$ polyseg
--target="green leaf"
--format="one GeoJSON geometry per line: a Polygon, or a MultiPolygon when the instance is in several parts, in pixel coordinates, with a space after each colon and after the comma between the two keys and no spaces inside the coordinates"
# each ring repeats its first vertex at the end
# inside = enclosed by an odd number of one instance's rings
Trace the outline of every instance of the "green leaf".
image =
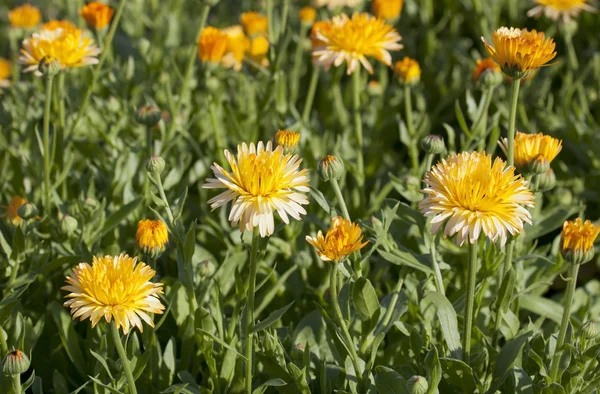
{"type": "Polygon", "coordinates": [[[331,210],[330,205],[328,201],[321,191],[313,187],[310,187],[310,193],[312,197],[323,210],[329,214],[331,210]]]}
{"type": "Polygon", "coordinates": [[[453,358],[458,359],[462,359],[462,349],[458,327],[457,315],[450,301],[441,293],[432,291],[432,292],[427,293],[426,299],[430,301],[437,306],[436,314],[440,323],[444,339],[453,358]]]}
{"type": "Polygon", "coordinates": [[[515,282],[515,269],[510,269],[505,275],[502,282],[496,301],[496,310],[502,312],[500,313],[505,313],[508,309],[513,294],[515,282]]]}
{"type": "Polygon", "coordinates": [[[376,374],[375,377],[375,385],[377,390],[379,394],[410,394],[406,386],[407,382],[401,375],[392,369],[387,367],[381,366],[377,366],[375,369],[376,374]]]}
{"type": "Polygon", "coordinates": [[[311,394],[311,392],[307,382],[306,383],[306,378],[304,372],[297,367],[294,363],[290,362],[287,365],[288,370],[294,379],[297,387],[302,394],[311,394]]]}
{"type": "Polygon", "coordinates": [[[378,252],[384,259],[391,263],[402,266],[407,266],[413,268],[422,272],[428,275],[432,275],[433,273],[432,269],[426,264],[419,260],[426,258],[423,256],[417,256],[408,250],[401,247],[397,247],[399,248],[391,253],[380,249],[378,252]]]}
{"type": "Polygon", "coordinates": [[[543,211],[541,217],[536,220],[534,226],[526,226],[524,234],[524,239],[526,242],[534,240],[563,226],[564,221],[581,210],[580,206],[574,205],[569,206],[556,206],[546,211],[543,211]]]}
{"type": "Polygon", "coordinates": [[[440,362],[445,376],[445,381],[456,387],[460,387],[463,393],[472,393],[476,392],[477,387],[472,368],[467,364],[461,360],[450,358],[440,358],[440,362]]]}
{"type": "Polygon", "coordinates": [[[279,387],[286,386],[287,384],[284,380],[277,378],[273,379],[271,379],[263,383],[255,389],[252,393],[253,394],[261,394],[265,392],[268,388],[269,387],[279,387]]]}
{"type": "Polygon", "coordinates": [[[74,329],[72,319],[63,306],[57,302],[52,302],[50,308],[53,319],[58,329],[58,333],[60,337],[63,346],[78,372],[84,377],[86,376],[85,366],[86,364],[81,348],[82,348],[77,334],[74,329]]]}
{"type": "Polygon", "coordinates": [[[90,379],[95,383],[100,386],[106,389],[112,393],[115,394],[122,394],[121,391],[118,390],[112,387],[105,384],[96,377],[89,376],[89,380],[90,379]]]}
{"type": "Polygon", "coordinates": [[[427,371],[427,380],[429,384],[429,389],[427,394],[433,394],[438,392],[438,387],[440,382],[442,378],[442,369],[437,350],[434,345],[425,358],[425,367],[427,371]]]}
{"type": "Polygon", "coordinates": [[[513,367],[523,348],[529,339],[531,332],[528,331],[515,338],[506,344],[501,350],[496,361],[493,373],[493,379],[491,388],[486,392],[490,394],[494,393],[503,383],[513,370],[513,367]]]}
{"type": "Polygon", "coordinates": [[[513,377],[515,381],[515,394],[534,394],[533,387],[533,383],[529,375],[523,370],[517,367],[514,367],[513,372],[513,377]]]}
{"type": "Polygon", "coordinates": [[[282,308],[277,310],[273,312],[264,320],[258,323],[253,327],[252,332],[255,333],[263,330],[271,326],[277,322],[293,304],[295,302],[293,301],[282,308]]]}
{"type": "MultiPolygon", "coordinates": [[[[561,322],[563,311],[563,306],[553,300],[530,294],[519,294],[519,305],[520,307],[536,314],[552,320],[558,324],[562,323],[561,322]]],[[[572,315],[571,321],[575,322],[577,326],[581,325],[581,320],[577,315],[572,315]]]]}
{"type": "Polygon", "coordinates": [[[235,349],[221,339],[210,333],[202,329],[198,328],[195,328],[197,332],[212,339],[219,344],[224,347],[235,352],[237,356],[243,358],[241,359],[247,360],[245,356],[244,356],[235,349]]]}
{"type": "Polygon", "coordinates": [[[90,349],[90,354],[91,352],[92,356],[98,360],[104,369],[107,373],[111,380],[115,380],[114,379],[108,366],[104,357],[90,349]]]}
{"type": "Polygon", "coordinates": [[[364,277],[360,277],[355,283],[353,287],[353,297],[354,305],[360,319],[366,321],[374,322],[379,318],[381,307],[379,303],[376,291],[370,281],[364,277]]]}
{"type": "Polygon", "coordinates": [[[101,231],[97,238],[104,236],[120,224],[122,224],[125,218],[126,218],[139,206],[143,199],[142,198],[138,198],[134,200],[123,206],[107,218],[101,231]]]}

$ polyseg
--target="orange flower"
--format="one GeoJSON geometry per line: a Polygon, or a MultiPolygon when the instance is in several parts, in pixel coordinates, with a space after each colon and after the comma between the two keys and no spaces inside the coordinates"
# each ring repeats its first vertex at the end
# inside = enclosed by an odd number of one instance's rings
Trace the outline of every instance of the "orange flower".
{"type": "Polygon", "coordinates": [[[302,23],[310,26],[315,20],[316,18],[316,11],[314,8],[310,7],[303,7],[299,12],[299,18],[302,23]]]}
{"type": "Polygon", "coordinates": [[[476,61],[476,66],[472,72],[472,77],[473,81],[478,81],[483,73],[489,70],[493,70],[499,72],[501,71],[497,63],[491,58],[487,58],[485,59],[481,59],[476,61]]]}
{"type": "Polygon", "coordinates": [[[80,11],[80,14],[84,19],[89,28],[93,28],[97,30],[105,28],[110,22],[114,14],[114,10],[109,6],[105,4],[96,1],[86,4],[80,11]]]}
{"type": "Polygon", "coordinates": [[[10,85],[9,77],[11,76],[12,72],[11,67],[11,63],[5,59],[1,58],[0,59],[0,87],[6,87],[10,85]]]}
{"type": "Polygon", "coordinates": [[[18,215],[18,211],[21,206],[28,202],[27,200],[19,196],[13,196],[9,201],[8,206],[0,206],[0,208],[4,208],[5,212],[0,217],[6,217],[7,221],[14,225],[18,225],[22,222],[22,218],[18,215]]]}
{"type": "Polygon", "coordinates": [[[41,14],[40,10],[36,7],[27,4],[23,5],[14,9],[8,13],[9,21],[12,27],[19,28],[32,28],[38,25],[41,19],[41,14]]]}
{"type": "Polygon", "coordinates": [[[247,35],[251,35],[266,34],[268,26],[268,18],[256,12],[250,11],[251,12],[246,12],[241,15],[241,22],[247,35]]]}
{"type": "Polygon", "coordinates": [[[199,42],[198,55],[202,62],[219,63],[223,57],[227,48],[228,40],[228,36],[219,29],[209,26],[202,30],[199,42]]]}
{"type": "Polygon", "coordinates": [[[384,19],[393,19],[397,18],[400,14],[403,6],[403,0],[373,0],[372,8],[373,14],[379,18],[384,19]]]}

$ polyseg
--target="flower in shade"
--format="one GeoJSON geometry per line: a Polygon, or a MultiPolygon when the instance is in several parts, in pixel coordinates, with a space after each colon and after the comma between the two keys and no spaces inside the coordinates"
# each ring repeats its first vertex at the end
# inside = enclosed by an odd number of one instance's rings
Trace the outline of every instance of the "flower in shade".
{"type": "Polygon", "coordinates": [[[300,137],[300,133],[287,130],[279,130],[275,136],[275,141],[277,144],[289,149],[296,147],[299,141],[300,137]]]}
{"type": "Polygon", "coordinates": [[[301,220],[301,215],[307,214],[302,205],[309,204],[306,194],[309,190],[308,169],[298,170],[302,160],[297,155],[285,154],[282,146],[278,146],[274,150],[270,141],[266,145],[261,141],[256,145],[243,143],[237,147],[237,158],[225,149],[225,155],[231,167],[230,173],[216,163],[211,167],[216,178],[209,178],[203,188],[222,188],[229,189],[208,201],[213,210],[233,200],[233,204],[228,219],[235,225],[239,225],[241,231],[251,231],[257,226],[262,237],[271,235],[274,230],[274,212],[277,211],[282,220],[287,224],[290,216],[297,220],[301,220]]]}
{"type": "Polygon", "coordinates": [[[99,2],[93,1],[84,6],[80,11],[80,15],[84,18],[88,27],[93,28],[97,30],[105,28],[110,22],[114,14],[114,10],[109,6],[105,4],[99,2]]]}
{"type": "Polygon", "coordinates": [[[417,83],[420,79],[421,73],[421,69],[419,64],[416,60],[406,57],[399,61],[396,62],[394,68],[394,72],[396,76],[402,84],[413,84],[417,83]]]}
{"type": "Polygon", "coordinates": [[[14,225],[18,225],[22,222],[22,218],[18,215],[18,211],[21,206],[27,203],[27,200],[19,196],[13,196],[9,201],[7,206],[0,206],[1,209],[2,207],[5,211],[0,217],[6,217],[7,221],[14,225]]]}
{"type": "Polygon", "coordinates": [[[298,15],[301,22],[304,24],[309,26],[315,21],[316,17],[316,11],[314,8],[310,7],[305,7],[300,10],[298,15]]]}
{"type": "Polygon", "coordinates": [[[8,13],[9,21],[12,27],[17,28],[32,28],[38,25],[41,19],[41,13],[39,9],[29,4],[25,4],[12,10],[8,13]]]}
{"type": "Polygon", "coordinates": [[[157,258],[163,253],[168,245],[169,236],[168,235],[168,229],[165,223],[160,220],[152,220],[146,219],[138,222],[138,226],[136,234],[136,243],[141,252],[152,258],[157,258]]]}
{"type": "Polygon", "coordinates": [[[260,14],[256,12],[250,11],[241,14],[240,20],[245,32],[249,35],[253,35],[266,34],[268,26],[268,21],[267,17],[260,14]]]}
{"type": "MultiPolygon", "coordinates": [[[[549,163],[553,161],[555,157],[559,154],[562,148],[562,140],[556,139],[550,136],[541,133],[529,134],[517,132],[515,137],[514,146],[514,162],[516,167],[520,170],[526,169],[532,165],[535,160],[544,160],[549,163]]],[[[505,154],[508,154],[508,139],[504,138],[498,142],[505,154]]]]}
{"type": "Polygon", "coordinates": [[[362,232],[359,226],[344,218],[340,216],[333,218],[331,227],[324,236],[319,230],[316,237],[306,236],[306,241],[317,249],[317,253],[323,261],[330,261],[338,263],[347,256],[361,249],[368,244],[368,241],[364,242],[362,232]]]}
{"type": "Polygon", "coordinates": [[[487,71],[500,72],[500,68],[496,62],[491,58],[486,58],[484,59],[477,59],[475,68],[472,71],[472,77],[473,81],[479,81],[482,75],[487,71]]]}
{"type": "Polygon", "coordinates": [[[333,10],[337,8],[346,7],[354,8],[360,5],[364,0],[312,0],[311,4],[315,7],[318,8],[325,6],[327,6],[329,10],[333,10]]]}
{"type": "Polygon", "coordinates": [[[389,51],[402,49],[402,45],[397,42],[402,39],[392,26],[386,24],[384,20],[378,19],[366,13],[355,13],[350,19],[345,13],[332,18],[330,29],[317,28],[315,38],[322,44],[313,49],[314,60],[326,68],[332,65],[338,67],[345,62],[347,63],[347,74],[351,74],[362,64],[370,73],[374,72],[372,66],[367,58],[372,57],[388,66],[393,63],[389,51]]]}
{"type": "Polygon", "coordinates": [[[543,32],[531,31],[524,29],[502,27],[492,33],[492,44],[488,43],[483,36],[482,39],[487,51],[492,58],[500,67],[503,73],[512,78],[519,79],[531,76],[540,67],[544,66],[556,56],[555,47],[555,42],[550,38],[546,38],[543,32]]]}
{"type": "Polygon", "coordinates": [[[163,284],[150,282],[156,272],[143,262],[137,262],[137,258],[132,258],[125,254],[117,256],[94,257],[91,266],[87,263],[80,263],[66,279],[66,284],[61,289],[70,292],[64,305],[69,308],[73,317],[81,320],[90,319],[93,328],[103,318],[109,323],[114,319],[118,328],[122,328],[126,335],[133,326],[143,331],[142,320],[154,328],[154,323],[148,313],[162,314],[164,310],[159,298],[159,294],[163,294],[163,284]]]}
{"type": "Polygon", "coordinates": [[[499,241],[503,245],[507,242],[508,234],[517,235],[523,230],[524,222],[531,223],[531,215],[527,208],[534,205],[534,196],[527,186],[527,182],[519,175],[515,174],[515,168],[507,165],[502,159],[497,158],[492,162],[492,156],[477,152],[465,152],[458,154],[453,154],[433,167],[425,176],[424,181],[426,186],[422,191],[426,196],[419,204],[419,208],[426,217],[432,217],[432,234],[436,234],[444,226],[444,236],[457,235],[457,242],[460,246],[466,241],[474,244],[482,233],[493,242],[499,241]]]}
{"type": "Polygon", "coordinates": [[[11,64],[8,60],[1,58],[0,59],[0,87],[6,87],[10,85],[10,81],[9,79],[12,73],[11,64]]]}
{"type": "Polygon", "coordinates": [[[403,6],[403,0],[373,0],[372,6],[372,10],[373,14],[379,18],[384,19],[393,19],[397,18],[400,14],[403,6]]]}
{"type": "Polygon", "coordinates": [[[594,224],[587,219],[584,223],[579,217],[573,221],[564,221],[563,228],[561,235],[560,246],[561,253],[564,259],[574,264],[582,264],[591,260],[594,255],[594,243],[600,232],[600,226],[594,224]]]}
{"type": "Polygon", "coordinates": [[[202,30],[198,44],[198,57],[204,62],[216,64],[222,60],[228,45],[228,36],[219,29],[209,26],[202,30]]]}
{"type": "Polygon", "coordinates": [[[556,21],[560,18],[566,23],[571,21],[571,18],[576,17],[582,11],[595,12],[598,10],[590,5],[588,0],[534,0],[535,7],[528,11],[527,15],[531,17],[538,17],[542,14],[556,21]]]}
{"type": "Polygon", "coordinates": [[[243,60],[250,43],[243,30],[242,26],[238,25],[234,25],[224,29],[222,31],[227,37],[227,45],[225,53],[221,61],[221,65],[226,68],[233,68],[238,72],[242,67],[243,60]]]}

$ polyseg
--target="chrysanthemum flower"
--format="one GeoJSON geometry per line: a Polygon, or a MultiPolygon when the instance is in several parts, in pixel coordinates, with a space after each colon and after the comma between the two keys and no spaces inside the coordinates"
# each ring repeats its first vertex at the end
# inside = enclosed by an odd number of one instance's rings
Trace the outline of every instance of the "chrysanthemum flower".
{"type": "Polygon", "coordinates": [[[114,14],[114,10],[109,6],[105,4],[99,2],[93,1],[84,6],[80,11],[80,15],[84,18],[88,27],[92,28],[97,30],[105,28],[110,22],[114,14]]]}
{"type": "MultiPolygon", "coordinates": [[[[36,71],[36,75],[41,75],[37,69],[40,62],[44,57],[48,56],[57,60],[60,64],[61,69],[66,69],[85,66],[98,63],[96,56],[100,53],[100,49],[96,46],[92,40],[84,36],[84,32],[76,28],[70,28],[66,22],[63,27],[55,27],[55,25],[50,25],[50,29],[43,29],[31,37],[24,40],[20,60],[24,64],[29,66],[23,70],[26,72],[31,71],[36,71]]],[[[63,23],[57,21],[56,24],[63,23]]]]}
{"type": "Polygon", "coordinates": [[[403,0],[373,0],[372,6],[372,10],[373,14],[379,18],[384,19],[393,19],[397,18],[400,14],[403,6],[403,0]]]}
{"type": "Polygon", "coordinates": [[[271,235],[274,230],[274,211],[277,211],[282,220],[287,224],[289,220],[288,215],[297,220],[301,220],[301,215],[307,214],[302,205],[309,204],[306,194],[309,190],[308,169],[298,170],[302,160],[296,155],[284,154],[283,147],[279,146],[274,150],[270,141],[266,145],[260,142],[256,145],[238,144],[237,159],[229,151],[225,150],[225,155],[233,171],[228,172],[216,163],[211,167],[216,178],[209,178],[203,188],[224,188],[229,189],[208,201],[213,210],[233,200],[233,204],[228,219],[235,225],[239,224],[240,231],[251,231],[257,226],[262,237],[271,235]]]}
{"type": "Polygon", "coordinates": [[[154,328],[154,323],[148,313],[162,314],[164,310],[158,295],[163,293],[163,283],[154,283],[150,281],[156,272],[143,262],[137,263],[137,258],[132,258],[125,254],[117,256],[94,257],[91,266],[87,263],[80,263],[66,279],[67,285],[60,288],[71,293],[64,297],[69,299],[63,305],[69,307],[73,318],[90,319],[93,328],[103,317],[109,324],[114,318],[117,328],[122,328],[124,333],[128,333],[131,327],[136,327],[143,332],[142,320],[154,328]]]}
{"type": "Polygon", "coordinates": [[[314,8],[310,7],[303,7],[299,12],[298,17],[299,15],[299,20],[304,24],[309,26],[315,21],[316,17],[316,11],[314,8]]]}
{"type": "Polygon", "coordinates": [[[500,72],[501,70],[497,63],[491,58],[487,58],[483,59],[477,59],[475,68],[472,71],[472,80],[478,82],[483,73],[487,71],[492,70],[496,72],[500,72]]]}
{"type": "Polygon", "coordinates": [[[544,66],[556,56],[555,48],[555,44],[552,38],[546,38],[543,32],[531,31],[524,29],[502,27],[492,33],[492,37],[493,45],[489,44],[483,36],[482,39],[489,54],[505,74],[512,78],[519,79],[527,77],[531,75],[540,67],[544,66]]]}
{"type": "Polygon", "coordinates": [[[242,27],[239,25],[235,25],[224,29],[222,31],[227,37],[227,46],[225,54],[221,60],[221,65],[226,68],[234,68],[234,70],[239,71],[242,67],[243,60],[246,52],[250,44],[248,39],[244,33],[242,27]]]}
{"type": "Polygon", "coordinates": [[[240,20],[245,32],[250,36],[262,34],[266,34],[268,26],[268,21],[267,17],[260,14],[256,12],[250,11],[241,14],[240,20]]]}
{"type": "Polygon", "coordinates": [[[594,224],[587,219],[584,223],[579,217],[574,221],[564,221],[560,243],[561,253],[566,260],[574,264],[582,264],[592,260],[594,253],[594,243],[600,232],[600,226],[594,224]]]}
{"type": "Polygon", "coordinates": [[[137,245],[141,252],[148,256],[155,258],[161,255],[165,250],[168,245],[169,236],[168,235],[168,229],[165,223],[160,220],[152,220],[146,219],[138,222],[138,226],[136,234],[136,239],[137,245]]]}
{"type": "Polygon", "coordinates": [[[350,18],[345,14],[334,17],[331,22],[331,29],[315,28],[316,40],[320,41],[321,45],[313,49],[313,58],[326,69],[332,65],[339,67],[342,63],[347,62],[347,74],[352,74],[361,63],[369,72],[373,74],[373,69],[366,57],[372,57],[391,67],[392,61],[389,51],[402,49],[402,45],[397,43],[402,39],[392,26],[366,13],[356,13],[350,18]]]}
{"type": "Polygon", "coordinates": [[[318,8],[325,6],[327,6],[329,10],[333,10],[337,8],[346,7],[355,8],[362,4],[364,0],[312,0],[311,4],[315,7],[318,8]]]}
{"type": "Polygon", "coordinates": [[[0,87],[7,87],[11,84],[9,79],[12,73],[11,63],[7,60],[2,58],[0,58],[0,87]]]}
{"type": "MultiPolygon", "coordinates": [[[[527,168],[536,159],[542,158],[550,164],[562,149],[562,140],[556,139],[550,136],[541,133],[529,134],[517,132],[514,144],[514,162],[516,167],[521,170],[527,168]]],[[[508,138],[503,138],[498,143],[505,154],[508,154],[508,138]]]]}
{"type": "Polygon", "coordinates": [[[531,223],[531,214],[526,208],[534,205],[534,196],[527,186],[527,182],[519,175],[515,175],[515,167],[505,167],[505,162],[497,157],[493,163],[491,155],[475,152],[464,152],[459,154],[453,154],[433,167],[423,179],[427,186],[423,191],[426,196],[419,204],[419,208],[426,217],[433,217],[431,233],[435,234],[445,225],[444,236],[457,235],[457,242],[460,246],[466,241],[474,244],[482,233],[493,242],[499,241],[503,245],[507,242],[508,234],[517,235],[523,230],[524,222],[531,223]]]}
{"type": "Polygon", "coordinates": [[[402,84],[412,84],[417,83],[420,79],[421,73],[421,69],[418,61],[408,57],[401,59],[403,60],[395,62],[394,72],[396,76],[402,84]]]}
{"type": "Polygon", "coordinates": [[[564,23],[570,22],[571,18],[576,17],[582,11],[595,12],[598,10],[590,5],[588,0],[533,0],[537,4],[535,7],[528,11],[527,15],[531,17],[538,17],[542,14],[556,21],[561,17],[564,23]]]}
{"type": "Polygon", "coordinates": [[[306,236],[306,241],[317,249],[317,253],[323,261],[330,261],[338,263],[342,261],[345,257],[363,248],[369,241],[362,242],[363,238],[362,232],[359,226],[342,217],[338,216],[333,218],[331,227],[325,235],[319,230],[316,237],[306,236]]]}
{"type": "Polygon", "coordinates": [[[41,19],[41,13],[39,9],[29,4],[25,4],[12,10],[8,13],[9,21],[12,27],[17,28],[32,28],[38,25],[41,19]]]}
{"type": "Polygon", "coordinates": [[[28,202],[27,200],[19,196],[13,196],[9,201],[7,206],[0,206],[1,209],[2,207],[5,211],[0,217],[6,217],[7,221],[14,225],[18,225],[22,222],[22,218],[18,215],[18,211],[21,206],[28,202]]]}
{"type": "Polygon", "coordinates": [[[275,141],[278,145],[282,145],[285,148],[295,148],[298,143],[300,139],[300,133],[287,130],[279,130],[275,136],[275,141]]]}
{"type": "Polygon", "coordinates": [[[203,62],[207,62],[215,64],[221,61],[227,48],[228,40],[228,36],[219,29],[209,26],[202,30],[198,44],[198,56],[203,62]]]}

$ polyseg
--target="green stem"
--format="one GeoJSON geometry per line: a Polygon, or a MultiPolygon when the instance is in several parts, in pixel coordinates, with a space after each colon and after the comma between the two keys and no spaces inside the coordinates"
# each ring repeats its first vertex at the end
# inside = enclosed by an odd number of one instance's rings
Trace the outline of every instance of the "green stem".
{"type": "Polygon", "coordinates": [[[574,47],[572,38],[572,34],[566,33],[565,32],[564,37],[568,52],[569,64],[574,72],[575,71],[579,68],[579,65],[576,52],[574,47]]]}
{"type": "Polygon", "coordinates": [[[427,172],[431,170],[433,164],[433,160],[435,156],[436,155],[432,153],[428,153],[426,156],[426,158],[424,172],[422,175],[426,174],[427,172]]]}
{"type": "Polygon", "coordinates": [[[477,260],[478,246],[477,241],[474,243],[469,243],[469,251],[468,272],[466,294],[466,303],[464,319],[463,351],[463,361],[468,364],[470,359],[470,353],[473,321],[475,294],[475,288],[477,268],[477,260]]]}
{"type": "Polygon", "coordinates": [[[290,0],[283,0],[282,2],[281,21],[280,28],[278,34],[278,41],[281,36],[286,30],[289,11],[289,6],[290,0]]]}
{"type": "Polygon", "coordinates": [[[0,358],[4,359],[8,352],[8,345],[6,340],[5,333],[7,336],[7,334],[1,326],[0,328],[0,358]]]}
{"type": "Polygon", "coordinates": [[[300,29],[299,37],[294,56],[293,68],[292,69],[291,76],[290,101],[291,104],[295,104],[298,94],[299,87],[300,81],[300,77],[299,73],[302,62],[303,48],[303,42],[307,33],[309,27],[305,24],[301,24],[300,29]]]}
{"type": "Polygon", "coordinates": [[[147,159],[150,159],[153,155],[153,143],[152,134],[153,132],[152,127],[147,126],[149,127],[146,127],[146,141],[147,155],[147,159]]]}
{"type": "Polygon", "coordinates": [[[478,117],[472,128],[472,133],[473,137],[479,137],[478,151],[481,152],[485,149],[485,134],[487,127],[487,123],[488,117],[489,107],[493,98],[494,88],[489,88],[484,91],[483,96],[483,103],[481,108],[481,112],[478,117]]]}
{"type": "Polygon", "coordinates": [[[273,18],[273,0],[266,0],[266,7],[268,24],[267,29],[268,36],[269,40],[273,40],[276,41],[277,37],[275,37],[273,18]]]}
{"type": "Polygon", "coordinates": [[[63,130],[65,126],[65,102],[64,98],[65,94],[65,73],[62,72],[58,74],[58,84],[57,88],[58,100],[59,124],[60,129],[63,130]]]}
{"type": "Polygon", "coordinates": [[[109,324],[110,328],[113,339],[114,344],[122,364],[125,373],[129,388],[130,394],[137,394],[137,390],[135,384],[135,380],[133,376],[131,366],[126,354],[125,350],[122,344],[118,328],[114,320],[109,324]]]}
{"type": "Polygon", "coordinates": [[[330,181],[332,185],[335,194],[338,200],[341,209],[345,219],[350,220],[350,216],[340,187],[338,182],[336,178],[331,178],[330,181]]]}
{"type": "Polygon", "coordinates": [[[405,115],[406,125],[410,138],[409,154],[411,162],[413,173],[416,174],[419,169],[419,155],[417,146],[416,135],[416,131],[414,127],[411,90],[410,86],[408,84],[404,84],[404,88],[403,91],[404,95],[405,115]]]}
{"type": "Polygon", "coordinates": [[[357,175],[358,187],[363,187],[365,180],[364,166],[363,151],[363,136],[362,121],[360,109],[360,99],[361,87],[360,68],[357,68],[352,75],[353,97],[353,114],[358,154],[357,157],[357,175]]]}
{"type": "Polygon", "coordinates": [[[51,206],[51,188],[50,179],[51,165],[50,158],[51,154],[50,149],[50,111],[52,99],[53,76],[51,73],[46,79],[45,107],[44,111],[43,132],[43,161],[44,183],[44,203],[43,201],[45,215],[50,216],[51,206]]]}
{"type": "Polygon", "coordinates": [[[302,117],[302,121],[305,125],[308,122],[312,108],[316,91],[318,81],[319,77],[319,70],[320,72],[319,66],[313,65],[309,86],[302,117]]]}
{"type": "Polygon", "coordinates": [[[15,394],[22,394],[23,392],[21,382],[21,374],[15,374],[11,376],[12,382],[12,387],[14,391],[15,394]]]}
{"type": "Polygon", "coordinates": [[[575,290],[579,268],[579,264],[572,264],[566,290],[565,296],[563,313],[555,350],[551,364],[551,372],[550,374],[551,382],[557,382],[562,349],[565,343],[566,334],[569,323],[573,298],[575,290]]]}
{"type": "Polygon", "coordinates": [[[248,280],[248,297],[244,324],[246,333],[245,348],[246,363],[245,374],[245,390],[247,394],[252,394],[253,360],[253,335],[252,331],[254,323],[254,304],[255,296],[256,276],[258,268],[258,252],[259,240],[260,240],[258,227],[255,226],[252,237],[252,244],[250,254],[250,270],[248,280]]]}
{"type": "Polygon", "coordinates": [[[508,137],[507,158],[507,166],[514,166],[514,143],[516,126],[516,119],[518,100],[520,84],[521,79],[513,79],[512,88],[511,107],[509,119],[508,137]]]}
{"type": "Polygon", "coordinates": [[[430,240],[430,253],[432,260],[434,271],[434,278],[438,292],[445,295],[445,290],[444,286],[443,277],[439,265],[437,257],[436,242],[439,237],[441,233],[438,234],[430,240]]]}
{"type": "Polygon", "coordinates": [[[330,289],[331,301],[334,311],[334,315],[338,325],[342,331],[347,348],[355,370],[355,373],[359,387],[362,387],[362,375],[358,355],[357,355],[354,342],[350,334],[340,308],[338,300],[337,277],[337,262],[331,263],[330,274],[330,289]]]}
{"type": "Polygon", "coordinates": [[[170,205],[166,196],[162,182],[161,176],[156,174],[155,179],[159,193],[159,194],[165,205],[169,221],[169,224],[171,228],[175,228],[174,218],[170,205]]]}

